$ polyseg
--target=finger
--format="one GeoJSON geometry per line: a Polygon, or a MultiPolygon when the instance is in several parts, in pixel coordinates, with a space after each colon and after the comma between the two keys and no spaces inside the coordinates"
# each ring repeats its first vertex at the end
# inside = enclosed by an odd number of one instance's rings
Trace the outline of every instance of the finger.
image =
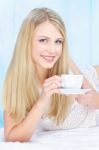
{"type": "Polygon", "coordinates": [[[54,76],[53,76],[45,80],[45,82],[48,82],[57,80],[61,82],[61,77],[57,75],[56,75],[54,76]]]}
{"type": "Polygon", "coordinates": [[[48,90],[44,92],[45,94],[43,95],[50,96],[53,94],[60,94],[60,90],[58,89],[51,89],[49,90],[48,90]]]}
{"type": "Polygon", "coordinates": [[[49,81],[44,83],[44,87],[47,88],[47,87],[51,87],[51,86],[55,88],[61,87],[61,82],[59,80],[55,80],[53,81],[49,81]]]}
{"type": "Polygon", "coordinates": [[[77,102],[84,105],[88,105],[92,99],[92,95],[88,95],[86,96],[81,96],[77,99],[76,100],[77,102]]]}
{"type": "Polygon", "coordinates": [[[91,97],[93,95],[90,93],[85,93],[87,94],[83,94],[81,95],[80,93],[79,98],[80,99],[87,99],[91,97]]]}
{"type": "Polygon", "coordinates": [[[51,95],[56,94],[60,94],[60,90],[58,89],[54,89],[49,91],[51,95]]]}
{"type": "Polygon", "coordinates": [[[79,97],[79,95],[77,94],[75,94],[73,95],[75,99],[78,99],[79,97]]]}
{"type": "Polygon", "coordinates": [[[60,85],[58,85],[54,83],[53,83],[49,85],[45,87],[44,86],[44,90],[47,92],[55,89],[59,89],[60,85]]]}

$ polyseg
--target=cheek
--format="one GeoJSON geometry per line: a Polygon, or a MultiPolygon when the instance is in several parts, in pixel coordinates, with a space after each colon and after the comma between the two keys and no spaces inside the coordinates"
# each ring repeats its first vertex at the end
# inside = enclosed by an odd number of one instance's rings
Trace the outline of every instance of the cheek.
{"type": "Polygon", "coordinates": [[[36,52],[35,49],[32,49],[32,58],[34,61],[37,60],[38,54],[37,50],[36,52]]]}
{"type": "Polygon", "coordinates": [[[62,54],[62,48],[60,48],[58,52],[58,53],[59,58],[62,54]]]}
{"type": "Polygon", "coordinates": [[[38,56],[40,53],[40,46],[39,48],[38,44],[35,43],[32,47],[33,47],[32,50],[32,56],[33,58],[38,56]]]}

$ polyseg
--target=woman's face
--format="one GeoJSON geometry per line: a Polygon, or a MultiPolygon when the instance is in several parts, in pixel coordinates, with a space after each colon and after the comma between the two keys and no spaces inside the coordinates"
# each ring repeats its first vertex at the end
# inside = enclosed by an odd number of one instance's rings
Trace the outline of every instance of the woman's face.
{"type": "Polygon", "coordinates": [[[43,23],[42,23],[36,27],[36,28],[33,35],[32,48],[32,58],[36,66],[42,68],[48,69],[52,68],[61,55],[62,52],[63,38],[59,31],[58,30],[54,25],[47,21],[43,23]]]}

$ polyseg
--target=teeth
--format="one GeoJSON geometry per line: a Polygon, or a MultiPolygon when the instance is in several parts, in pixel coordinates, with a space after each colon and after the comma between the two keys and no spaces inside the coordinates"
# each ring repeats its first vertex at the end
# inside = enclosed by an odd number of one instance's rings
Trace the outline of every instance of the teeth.
{"type": "Polygon", "coordinates": [[[45,57],[46,59],[51,60],[54,58],[52,57],[45,57]]]}
{"type": "Polygon", "coordinates": [[[45,60],[52,61],[54,58],[54,56],[42,56],[45,60]]]}

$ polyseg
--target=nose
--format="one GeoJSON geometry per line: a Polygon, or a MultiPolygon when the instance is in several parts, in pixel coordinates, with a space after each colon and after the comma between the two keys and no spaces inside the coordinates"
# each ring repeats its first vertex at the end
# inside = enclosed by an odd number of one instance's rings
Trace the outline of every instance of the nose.
{"type": "Polygon", "coordinates": [[[56,52],[56,48],[55,43],[50,43],[48,49],[49,52],[54,53],[56,52]]]}

